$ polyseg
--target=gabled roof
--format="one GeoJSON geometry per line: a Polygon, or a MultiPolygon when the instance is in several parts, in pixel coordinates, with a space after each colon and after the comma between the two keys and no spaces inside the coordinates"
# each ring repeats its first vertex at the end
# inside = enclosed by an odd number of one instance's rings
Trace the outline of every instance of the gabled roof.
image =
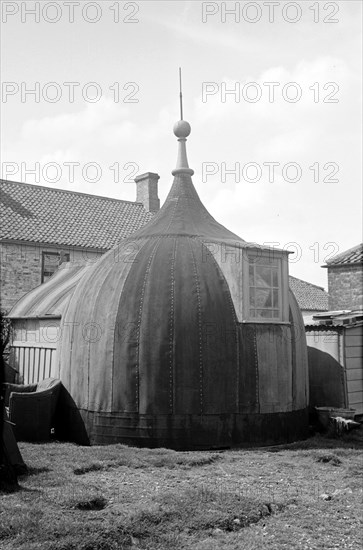
{"type": "Polygon", "coordinates": [[[329,295],[323,288],[312,284],[289,275],[289,284],[291,289],[294,294],[299,306],[301,310],[322,311],[328,311],[328,301],[329,295]]]}
{"type": "Polygon", "coordinates": [[[358,264],[362,264],[363,260],[363,243],[356,246],[336,255],[327,261],[325,267],[332,267],[336,266],[358,264]]]}
{"type": "Polygon", "coordinates": [[[22,241],[55,244],[63,246],[75,246],[108,250],[118,243],[120,239],[128,236],[151,220],[153,215],[145,210],[141,203],[127,201],[28,184],[4,180],[0,180],[1,185],[0,196],[0,213],[1,219],[0,238],[22,241]]]}

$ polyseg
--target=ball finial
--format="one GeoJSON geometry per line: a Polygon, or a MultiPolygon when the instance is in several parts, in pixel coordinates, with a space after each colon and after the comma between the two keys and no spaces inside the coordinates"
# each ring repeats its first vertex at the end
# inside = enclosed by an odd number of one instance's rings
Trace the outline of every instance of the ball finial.
{"type": "Polygon", "coordinates": [[[176,137],[181,138],[186,138],[190,135],[191,131],[191,127],[189,123],[188,122],[184,120],[179,120],[174,126],[173,130],[176,137]]]}

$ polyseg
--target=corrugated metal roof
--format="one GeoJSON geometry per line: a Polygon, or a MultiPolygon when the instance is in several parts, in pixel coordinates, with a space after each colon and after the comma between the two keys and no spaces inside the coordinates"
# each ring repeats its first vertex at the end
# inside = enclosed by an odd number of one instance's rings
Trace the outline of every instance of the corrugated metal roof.
{"type": "Polygon", "coordinates": [[[326,262],[326,266],[322,267],[331,267],[340,265],[353,264],[362,264],[363,260],[363,243],[358,245],[338,254],[326,262]]]}
{"type": "Polygon", "coordinates": [[[289,280],[289,284],[291,289],[295,296],[301,310],[322,311],[328,311],[328,303],[329,295],[323,288],[297,278],[290,275],[289,280]]]}
{"type": "Polygon", "coordinates": [[[108,250],[118,243],[120,239],[128,236],[151,220],[153,215],[145,210],[141,203],[127,201],[57,189],[4,180],[1,180],[0,199],[0,211],[1,221],[0,238],[31,242],[38,242],[69,246],[75,246],[108,250]]]}
{"type": "Polygon", "coordinates": [[[340,329],[338,328],[355,326],[363,324],[363,310],[353,310],[331,311],[314,315],[305,320],[305,327],[306,331],[325,330],[340,329]]]}

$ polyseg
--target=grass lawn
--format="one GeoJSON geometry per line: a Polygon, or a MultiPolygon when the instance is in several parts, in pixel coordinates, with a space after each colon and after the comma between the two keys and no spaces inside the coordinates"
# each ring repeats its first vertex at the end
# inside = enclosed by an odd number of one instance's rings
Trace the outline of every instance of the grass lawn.
{"type": "Polygon", "coordinates": [[[270,550],[293,549],[361,549],[361,516],[363,427],[339,439],[316,436],[304,442],[283,446],[245,450],[229,450],[218,452],[176,452],[164,449],[139,449],[118,445],[103,447],[81,447],[67,443],[31,444],[21,443],[20,448],[30,473],[20,478],[18,492],[0,495],[0,549],[5,550],[88,550],[145,549],[242,550],[266,548],[270,550]]]}

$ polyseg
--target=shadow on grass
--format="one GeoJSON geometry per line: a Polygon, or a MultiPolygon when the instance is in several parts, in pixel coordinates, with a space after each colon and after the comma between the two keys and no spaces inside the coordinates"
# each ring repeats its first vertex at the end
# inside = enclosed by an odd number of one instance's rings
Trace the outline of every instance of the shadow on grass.
{"type": "Polygon", "coordinates": [[[338,457],[333,454],[331,454],[325,453],[325,454],[318,456],[316,459],[317,462],[325,463],[325,464],[329,463],[333,465],[334,466],[339,466],[342,464],[342,460],[338,457]]]}
{"type": "Polygon", "coordinates": [[[83,500],[76,503],[74,507],[75,508],[79,510],[89,511],[94,510],[98,511],[104,509],[107,505],[107,501],[105,498],[101,497],[97,497],[86,500],[83,500]]]}
{"type": "Polygon", "coordinates": [[[109,465],[105,464],[95,463],[96,464],[91,464],[79,467],[74,469],[73,472],[76,475],[83,475],[90,472],[104,470],[108,469],[109,465]]]}
{"type": "Polygon", "coordinates": [[[28,467],[27,472],[23,474],[24,476],[29,475],[27,476],[32,476],[37,475],[43,473],[50,472],[51,470],[50,468],[46,467],[28,467]]]}
{"type": "Polygon", "coordinates": [[[150,511],[141,511],[131,519],[129,528],[134,537],[142,539],[162,534],[166,529],[178,532],[194,533],[210,531],[217,529],[227,532],[238,531],[282,509],[283,506],[261,500],[248,498],[238,493],[211,489],[190,489],[178,496],[169,493],[160,501],[157,509],[150,511]]]}
{"type": "Polygon", "coordinates": [[[216,453],[210,454],[210,452],[190,451],[184,453],[162,448],[158,449],[142,449],[123,446],[122,451],[118,457],[112,460],[105,460],[100,457],[98,461],[90,460],[73,467],[73,473],[76,475],[83,475],[92,472],[103,471],[124,466],[135,469],[145,469],[156,468],[175,469],[179,468],[188,469],[212,464],[223,457],[223,453],[216,453]]]}
{"type": "MultiPolygon", "coordinates": [[[[221,533],[236,532],[282,511],[286,505],[272,503],[257,499],[250,499],[233,492],[210,490],[190,489],[178,494],[172,493],[165,494],[159,501],[146,510],[141,508],[128,519],[115,516],[112,524],[105,525],[101,515],[98,520],[94,515],[92,523],[88,523],[88,531],[81,528],[82,532],[75,530],[70,534],[70,540],[54,541],[51,533],[43,534],[48,550],[110,550],[135,548],[146,549],[156,548],[172,550],[178,550],[185,545],[186,541],[194,541],[221,533]]],[[[73,509],[85,511],[101,511],[107,504],[106,500],[100,497],[74,503],[73,509]]]]}

